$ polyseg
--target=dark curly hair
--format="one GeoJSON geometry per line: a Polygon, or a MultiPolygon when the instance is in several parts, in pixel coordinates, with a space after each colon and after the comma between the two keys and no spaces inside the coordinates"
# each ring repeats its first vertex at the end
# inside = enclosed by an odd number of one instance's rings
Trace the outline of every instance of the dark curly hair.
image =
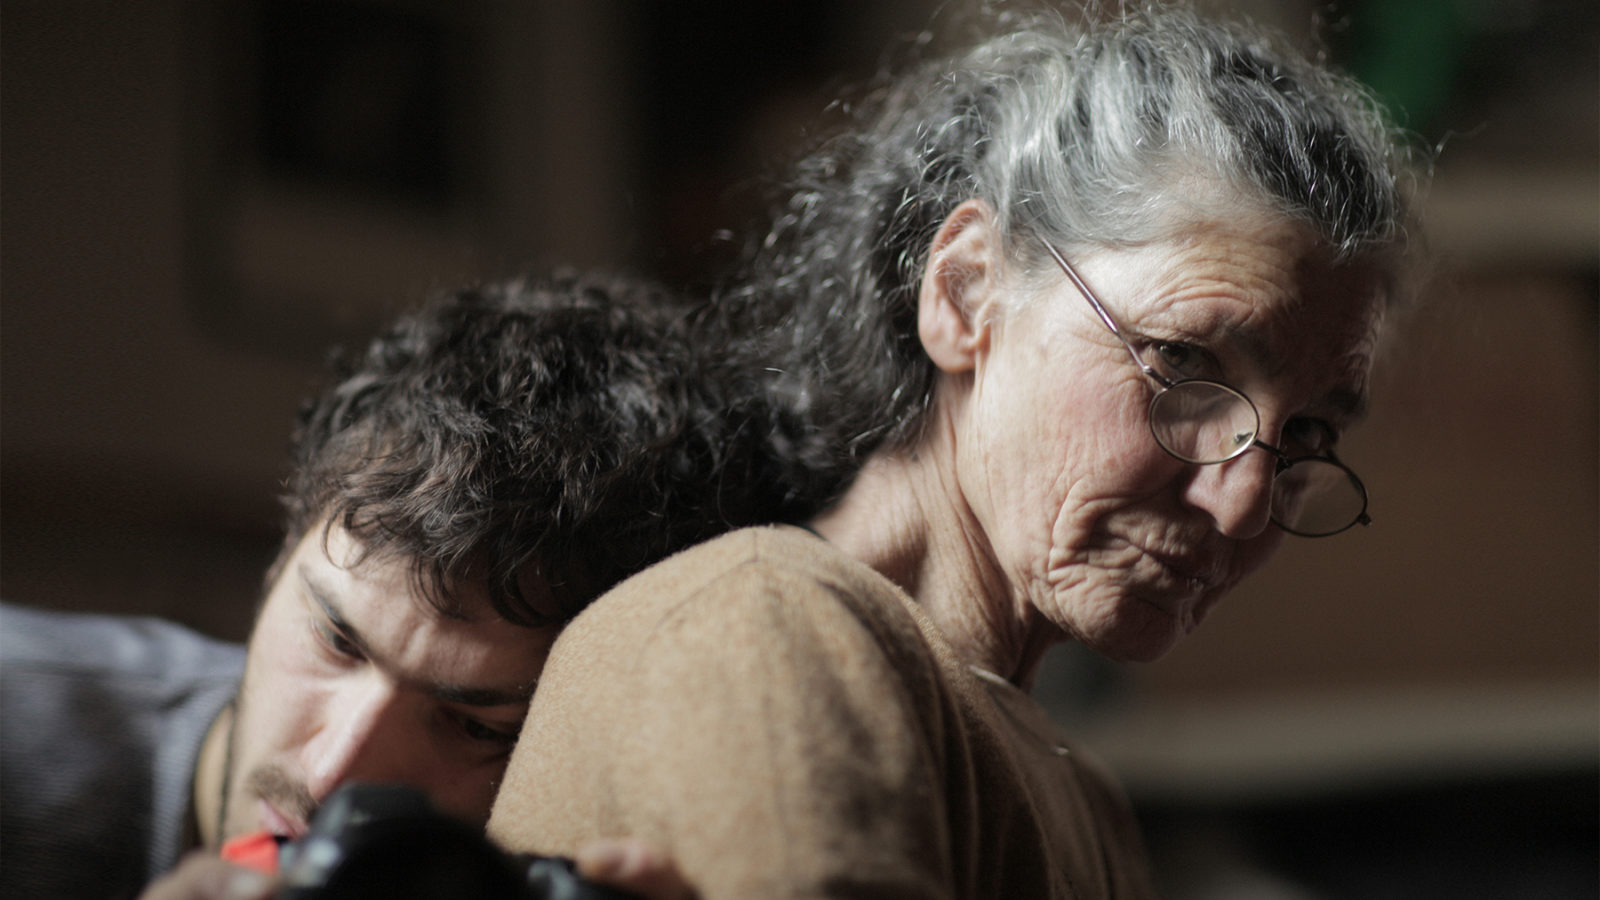
{"type": "Polygon", "coordinates": [[[344,527],[362,543],[363,552],[407,559],[428,600],[446,614],[461,614],[450,601],[450,587],[464,580],[486,582],[495,611],[510,622],[531,626],[566,620],[606,588],[662,557],[734,526],[805,516],[811,511],[778,444],[769,439],[763,394],[702,342],[688,339],[689,307],[656,286],[618,277],[570,274],[479,286],[446,296],[399,320],[357,356],[336,363],[337,382],[301,409],[288,481],[286,554],[317,523],[344,527]],[[530,565],[552,589],[555,611],[518,587],[530,565]]]}

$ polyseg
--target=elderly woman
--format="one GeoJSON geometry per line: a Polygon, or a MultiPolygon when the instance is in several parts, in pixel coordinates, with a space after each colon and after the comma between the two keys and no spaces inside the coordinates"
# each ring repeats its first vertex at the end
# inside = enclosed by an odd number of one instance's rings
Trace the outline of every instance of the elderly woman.
{"type": "Polygon", "coordinates": [[[1245,32],[1161,9],[1080,32],[1037,20],[895,81],[862,110],[863,124],[804,163],[792,197],[730,303],[746,328],[763,317],[781,324],[749,340],[780,371],[778,389],[821,430],[844,435],[838,466],[860,470],[844,494],[808,527],[738,531],[659,564],[600,600],[563,635],[551,657],[494,813],[490,831],[512,847],[561,852],[602,834],[638,835],[666,849],[705,897],[1139,897],[1151,892],[1136,831],[1120,794],[1024,693],[1047,646],[1073,639],[1117,661],[1158,659],[1291,534],[1322,538],[1367,521],[1365,489],[1334,449],[1367,404],[1369,373],[1385,310],[1396,302],[1406,232],[1400,161],[1382,121],[1360,89],[1245,32]]]}

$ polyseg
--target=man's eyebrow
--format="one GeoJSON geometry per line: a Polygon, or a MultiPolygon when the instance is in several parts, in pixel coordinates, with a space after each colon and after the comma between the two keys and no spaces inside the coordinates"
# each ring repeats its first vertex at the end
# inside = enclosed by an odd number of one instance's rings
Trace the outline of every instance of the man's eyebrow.
{"type": "Polygon", "coordinates": [[[298,569],[300,579],[307,593],[320,609],[333,629],[365,656],[371,657],[370,647],[357,629],[349,623],[333,598],[332,593],[317,581],[308,564],[302,563],[298,569]]]}
{"type": "Polygon", "coordinates": [[[452,703],[477,707],[491,707],[526,704],[531,700],[535,687],[531,685],[524,689],[506,691],[494,689],[474,688],[439,683],[425,686],[427,692],[438,699],[452,703]]]}
{"type": "MultiPolygon", "coordinates": [[[[537,684],[508,690],[489,688],[469,687],[446,682],[416,683],[418,688],[441,701],[475,707],[488,707],[520,705],[530,702],[537,684]]],[[[326,617],[331,627],[369,659],[375,659],[371,648],[359,631],[347,619],[329,591],[319,584],[307,565],[301,564],[298,573],[307,593],[326,617]]]]}

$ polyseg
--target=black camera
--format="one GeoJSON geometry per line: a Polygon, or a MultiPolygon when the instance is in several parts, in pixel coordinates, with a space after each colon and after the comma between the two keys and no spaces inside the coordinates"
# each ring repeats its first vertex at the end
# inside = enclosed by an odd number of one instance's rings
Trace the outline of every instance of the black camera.
{"type": "Polygon", "coordinates": [[[346,785],[331,795],[314,816],[307,834],[279,849],[280,900],[376,900],[380,898],[470,898],[474,900],[635,900],[630,894],[582,880],[564,858],[508,854],[495,847],[480,830],[437,812],[422,793],[409,787],[386,785],[346,785]]]}

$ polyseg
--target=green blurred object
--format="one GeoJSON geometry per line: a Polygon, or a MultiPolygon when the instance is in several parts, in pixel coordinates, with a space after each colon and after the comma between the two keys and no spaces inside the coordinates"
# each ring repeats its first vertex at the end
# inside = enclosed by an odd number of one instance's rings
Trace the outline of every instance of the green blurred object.
{"type": "Polygon", "coordinates": [[[1424,127],[1448,106],[1477,23],[1486,4],[1481,0],[1381,0],[1361,4],[1353,14],[1353,27],[1346,57],[1350,70],[1374,90],[1400,124],[1413,129],[1424,127]]]}

